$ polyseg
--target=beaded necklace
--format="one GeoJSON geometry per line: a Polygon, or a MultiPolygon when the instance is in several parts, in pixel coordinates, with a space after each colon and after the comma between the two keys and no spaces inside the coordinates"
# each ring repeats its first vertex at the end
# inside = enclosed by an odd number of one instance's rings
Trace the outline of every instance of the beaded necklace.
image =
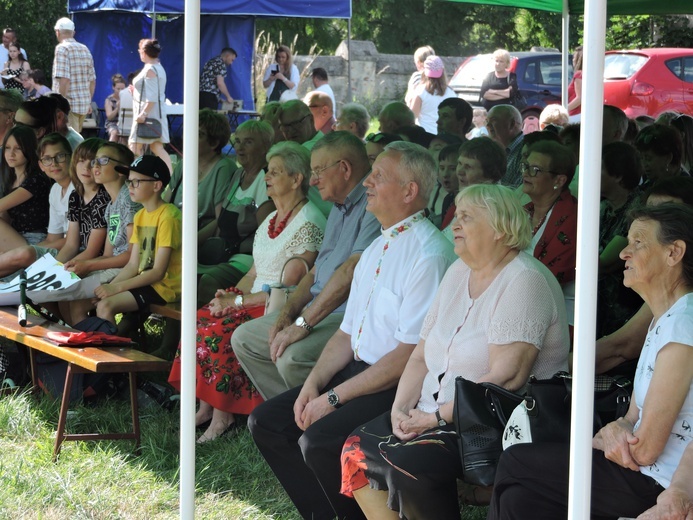
{"type": "Polygon", "coordinates": [[[273,239],[280,235],[285,228],[288,221],[294,209],[305,200],[305,198],[298,201],[295,205],[286,215],[276,228],[275,227],[276,222],[278,214],[278,210],[272,218],[269,223],[268,230],[268,235],[270,239],[273,239]]]}

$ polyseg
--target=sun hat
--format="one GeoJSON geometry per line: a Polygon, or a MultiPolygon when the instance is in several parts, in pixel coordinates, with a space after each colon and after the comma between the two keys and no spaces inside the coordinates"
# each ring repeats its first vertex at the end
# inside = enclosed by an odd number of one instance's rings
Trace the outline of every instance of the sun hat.
{"type": "Polygon", "coordinates": [[[443,62],[440,57],[436,56],[429,56],[424,63],[424,71],[426,75],[431,78],[438,78],[442,77],[444,70],[444,66],[443,62]]]}

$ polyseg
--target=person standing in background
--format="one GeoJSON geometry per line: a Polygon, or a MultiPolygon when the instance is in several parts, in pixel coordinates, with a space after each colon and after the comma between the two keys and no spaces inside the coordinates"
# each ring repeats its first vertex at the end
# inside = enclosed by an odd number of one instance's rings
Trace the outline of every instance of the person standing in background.
{"type": "MultiPolygon", "coordinates": [[[[3,30],[2,37],[2,45],[0,45],[0,63],[6,62],[9,58],[9,46],[11,43],[15,43],[17,39],[16,32],[13,28],[8,27],[3,30]]],[[[20,49],[21,54],[27,59],[27,55],[25,49],[20,49]]]]}
{"type": "Polygon", "coordinates": [[[408,82],[407,90],[405,96],[405,102],[409,107],[413,102],[414,98],[416,95],[416,89],[420,83],[425,60],[430,56],[434,56],[436,51],[430,46],[424,46],[417,49],[414,54],[414,62],[416,67],[416,71],[411,76],[408,82]]]}
{"type": "Polygon", "coordinates": [[[60,18],[54,27],[58,44],[55,49],[55,54],[52,73],[53,81],[52,91],[59,93],[69,101],[71,109],[68,122],[77,132],[81,132],[84,119],[90,108],[91,101],[94,93],[96,76],[92,56],[88,48],[74,39],[75,25],[69,18],[60,18]]]}
{"type": "Polygon", "coordinates": [[[230,103],[234,102],[225,83],[227,72],[227,68],[234,62],[237,57],[237,53],[233,48],[227,47],[221,50],[220,55],[210,59],[204,65],[200,78],[199,109],[208,108],[217,111],[220,100],[230,103]]]}
{"type": "Polygon", "coordinates": [[[337,111],[337,107],[333,91],[331,87],[328,82],[329,80],[328,75],[325,69],[320,67],[312,69],[311,73],[311,77],[314,88],[314,90],[326,93],[332,100],[332,104],[334,115],[337,111]]]}

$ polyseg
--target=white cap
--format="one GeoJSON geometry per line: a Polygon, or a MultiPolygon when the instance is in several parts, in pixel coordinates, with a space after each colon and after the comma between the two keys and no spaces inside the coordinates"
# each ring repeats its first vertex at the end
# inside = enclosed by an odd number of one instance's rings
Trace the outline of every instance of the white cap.
{"type": "Polygon", "coordinates": [[[58,20],[55,25],[54,30],[58,30],[73,31],[75,30],[75,26],[72,20],[68,18],[64,17],[58,20]]]}

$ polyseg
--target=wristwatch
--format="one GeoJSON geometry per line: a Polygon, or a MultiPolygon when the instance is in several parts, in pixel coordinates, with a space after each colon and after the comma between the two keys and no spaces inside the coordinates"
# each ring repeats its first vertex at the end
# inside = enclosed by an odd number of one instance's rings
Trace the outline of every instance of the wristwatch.
{"type": "Polygon", "coordinates": [[[440,410],[438,408],[435,412],[435,415],[437,419],[438,423],[438,425],[442,427],[447,425],[447,423],[442,417],[440,414],[440,410]]]}
{"type": "Polygon", "coordinates": [[[309,325],[306,321],[303,316],[299,316],[296,320],[294,324],[299,327],[303,328],[309,332],[309,333],[313,330],[313,326],[309,325]]]}
{"type": "Polygon", "coordinates": [[[328,404],[335,408],[336,409],[340,408],[343,404],[340,404],[339,396],[335,393],[334,389],[330,389],[327,393],[328,404]]]}
{"type": "Polygon", "coordinates": [[[243,295],[237,295],[234,300],[234,305],[237,307],[242,307],[243,305],[244,300],[243,295]]]}

